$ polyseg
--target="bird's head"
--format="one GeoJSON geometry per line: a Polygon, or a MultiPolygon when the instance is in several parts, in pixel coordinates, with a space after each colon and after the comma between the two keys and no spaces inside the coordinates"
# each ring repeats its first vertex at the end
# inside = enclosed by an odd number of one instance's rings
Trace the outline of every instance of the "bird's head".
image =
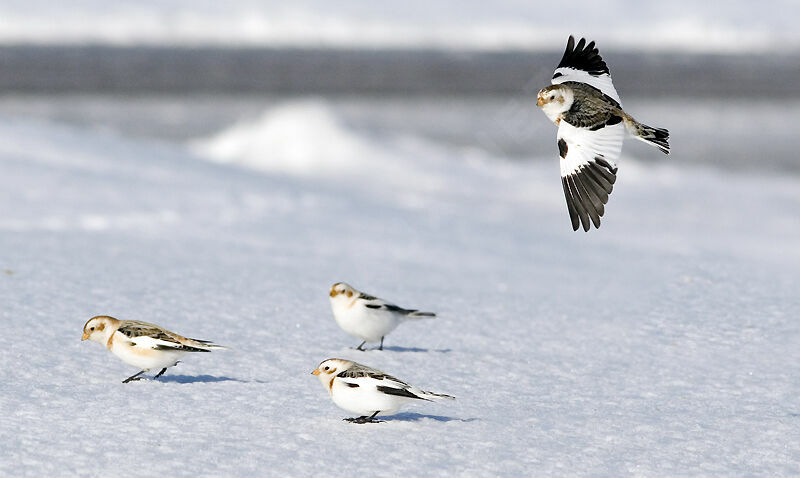
{"type": "Polygon", "coordinates": [[[107,316],[97,316],[92,318],[84,325],[82,339],[80,340],[89,340],[103,344],[107,343],[108,339],[115,329],[114,325],[118,322],[117,319],[107,316]]]}
{"type": "Polygon", "coordinates": [[[571,108],[573,102],[574,96],[572,89],[566,86],[559,84],[548,86],[540,90],[537,96],[537,104],[550,119],[556,123],[561,114],[567,111],[571,108]]]}
{"type": "Polygon", "coordinates": [[[358,291],[354,288],[348,284],[343,282],[339,282],[331,286],[329,294],[331,301],[338,300],[349,300],[358,295],[358,291]]]}
{"type": "Polygon", "coordinates": [[[353,362],[347,360],[335,358],[323,360],[315,370],[310,373],[317,376],[320,381],[330,393],[332,391],[333,381],[337,374],[349,369],[353,364],[353,362]]]}

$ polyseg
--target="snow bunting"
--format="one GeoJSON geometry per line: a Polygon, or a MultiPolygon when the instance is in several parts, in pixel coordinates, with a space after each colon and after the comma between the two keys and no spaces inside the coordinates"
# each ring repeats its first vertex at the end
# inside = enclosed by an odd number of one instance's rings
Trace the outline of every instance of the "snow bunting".
{"type": "Polygon", "coordinates": [[[313,372],[328,391],[334,403],[346,411],[359,414],[359,417],[344,420],[356,423],[381,422],[374,419],[377,414],[391,414],[407,403],[421,400],[430,401],[441,399],[455,399],[451,396],[424,391],[378,370],[344,359],[333,358],[323,361],[313,372]]]}
{"type": "Polygon", "coordinates": [[[206,341],[187,338],[164,329],[156,325],[140,321],[130,320],[120,320],[107,316],[96,316],[89,320],[83,328],[82,340],[90,340],[106,346],[110,351],[124,362],[142,370],[124,380],[123,383],[141,379],[140,375],[152,369],[161,369],[154,378],[161,376],[167,368],[176,365],[181,357],[190,352],[209,352],[215,348],[226,348],[206,341]]]}
{"type": "Polygon", "coordinates": [[[380,342],[379,351],[383,348],[384,337],[406,319],[434,318],[437,314],[429,312],[422,312],[412,309],[405,309],[359,291],[346,283],[338,282],[331,287],[329,294],[334,317],[338,325],[346,332],[364,341],[356,348],[363,351],[363,346],[368,342],[380,342]]]}
{"type": "Polygon", "coordinates": [[[635,138],[657,147],[661,151],[668,155],[670,150],[668,130],[650,127],[638,122],[623,110],[620,99],[613,85],[609,71],[593,41],[587,44],[583,38],[575,45],[574,37],[570,36],[563,56],[552,78],[552,85],[539,90],[537,104],[551,121],[558,125],[557,141],[560,157],[562,184],[573,229],[577,230],[582,223],[584,231],[590,230],[590,219],[596,228],[600,226],[600,220],[616,179],[617,166],[615,162],[620,155],[623,140],[626,131],[635,138]]]}

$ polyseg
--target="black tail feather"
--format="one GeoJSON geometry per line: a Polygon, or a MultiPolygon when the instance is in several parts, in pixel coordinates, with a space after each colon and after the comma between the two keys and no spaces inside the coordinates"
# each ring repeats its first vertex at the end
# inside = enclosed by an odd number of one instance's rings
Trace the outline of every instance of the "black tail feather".
{"type": "Polygon", "coordinates": [[[670,154],[669,135],[669,130],[662,128],[655,128],[639,123],[637,128],[638,138],[657,147],[662,152],[665,154],[670,154]]]}

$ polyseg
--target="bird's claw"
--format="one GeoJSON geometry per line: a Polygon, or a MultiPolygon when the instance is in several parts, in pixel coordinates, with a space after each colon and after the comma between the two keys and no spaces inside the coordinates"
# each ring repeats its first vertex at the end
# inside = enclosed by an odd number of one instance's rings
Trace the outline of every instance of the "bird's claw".
{"type": "Polygon", "coordinates": [[[386,421],[375,419],[376,418],[367,417],[361,416],[363,417],[356,417],[346,418],[342,420],[352,423],[360,424],[371,423],[383,423],[386,421]]]}

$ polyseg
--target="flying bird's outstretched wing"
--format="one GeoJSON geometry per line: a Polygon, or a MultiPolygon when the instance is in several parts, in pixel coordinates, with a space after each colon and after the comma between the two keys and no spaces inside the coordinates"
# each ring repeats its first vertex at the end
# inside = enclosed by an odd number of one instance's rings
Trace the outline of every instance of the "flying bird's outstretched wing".
{"type": "Polygon", "coordinates": [[[576,46],[574,37],[570,36],[563,56],[552,77],[552,84],[558,84],[570,81],[585,83],[599,90],[613,99],[621,105],[620,98],[613,85],[609,70],[593,41],[587,44],[585,39],[581,37],[576,46]]]}
{"type": "Polygon", "coordinates": [[[573,229],[577,230],[582,224],[584,231],[589,231],[592,222],[596,228],[600,226],[600,218],[604,213],[604,206],[616,180],[617,167],[615,161],[619,158],[625,132],[624,125],[620,122],[594,130],[576,127],[562,120],[558,130],[558,138],[562,183],[573,229]]]}

